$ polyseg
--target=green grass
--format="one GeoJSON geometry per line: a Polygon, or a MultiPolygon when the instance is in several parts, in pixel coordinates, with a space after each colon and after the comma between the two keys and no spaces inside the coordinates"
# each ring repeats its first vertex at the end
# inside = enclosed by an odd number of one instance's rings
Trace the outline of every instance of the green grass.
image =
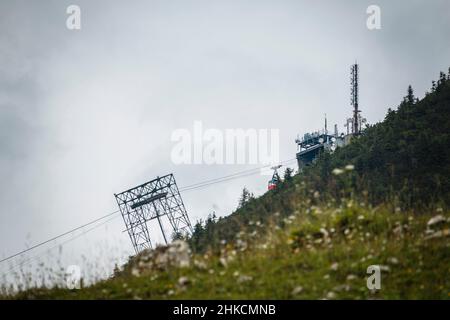
{"type": "Polygon", "coordinates": [[[396,212],[391,208],[383,206],[373,208],[348,202],[340,207],[324,204],[308,210],[300,209],[287,218],[275,214],[271,220],[254,228],[242,231],[236,242],[223,244],[219,252],[192,255],[190,267],[180,268],[173,267],[166,270],[147,270],[139,276],[133,276],[131,271],[139,261],[139,257],[132,259],[124,269],[112,278],[78,290],[70,290],[61,288],[45,289],[32,289],[1,298],[36,299],[324,299],[450,299],[450,241],[448,236],[426,240],[427,221],[438,213],[447,218],[447,222],[438,226],[440,230],[448,230],[450,213],[446,211],[422,213],[396,212]],[[383,265],[380,291],[370,291],[366,286],[368,265],[383,265]],[[183,276],[186,284],[178,284],[183,276]]]}

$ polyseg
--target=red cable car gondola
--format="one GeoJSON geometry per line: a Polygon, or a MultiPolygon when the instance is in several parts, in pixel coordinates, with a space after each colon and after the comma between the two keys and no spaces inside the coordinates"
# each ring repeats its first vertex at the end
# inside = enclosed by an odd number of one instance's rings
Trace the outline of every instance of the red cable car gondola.
{"type": "Polygon", "coordinates": [[[272,177],[270,181],[269,179],[268,186],[268,190],[272,190],[276,188],[278,184],[281,180],[281,179],[277,171],[281,166],[282,165],[280,165],[270,168],[274,170],[273,176],[272,177]]]}

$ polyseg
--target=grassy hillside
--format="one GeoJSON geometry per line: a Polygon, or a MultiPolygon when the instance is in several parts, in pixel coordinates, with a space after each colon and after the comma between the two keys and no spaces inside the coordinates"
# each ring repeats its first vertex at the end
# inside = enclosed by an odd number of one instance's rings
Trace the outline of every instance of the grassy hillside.
{"type": "Polygon", "coordinates": [[[187,255],[187,251],[176,251],[172,261],[165,250],[149,256],[148,252],[132,259],[123,271],[117,273],[113,278],[81,290],[53,289],[35,289],[20,293],[16,298],[81,299],[249,299],[363,299],[372,298],[395,299],[449,299],[450,279],[448,275],[450,266],[449,233],[450,212],[438,212],[442,220],[428,228],[427,223],[436,213],[415,214],[408,212],[392,213],[392,208],[380,207],[372,208],[349,201],[337,209],[333,205],[313,206],[306,210],[300,202],[294,214],[282,220],[283,227],[279,227],[278,214],[274,213],[274,220],[263,223],[254,220],[255,230],[243,229],[234,243],[222,243],[219,253],[212,253],[187,255]],[[366,288],[367,270],[368,265],[380,265],[382,273],[380,290],[372,291],[366,288]]]}
{"type": "Polygon", "coordinates": [[[450,212],[449,208],[450,174],[450,83],[449,76],[441,74],[440,79],[421,101],[416,100],[411,89],[397,110],[388,112],[384,121],[369,127],[349,145],[331,154],[323,154],[315,164],[296,176],[287,173],[283,182],[275,189],[258,198],[245,197],[237,210],[226,218],[216,219],[212,216],[204,223],[198,223],[191,238],[176,243],[170,247],[161,247],[134,257],[111,278],[86,288],[71,291],[63,288],[26,290],[14,298],[63,298],[198,299],[246,298],[289,299],[365,299],[369,298],[418,299],[450,299],[450,212]],[[382,271],[381,290],[370,291],[366,286],[367,268],[371,265],[379,265],[382,271]]]}
{"type": "Polygon", "coordinates": [[[396,110],[389,110],[384,121],[366,128],[360,136],[353,139],[352,143],[331,154],[325,152],[315,164],[294,177],[288,177],[278,189],[267,193],[257,199],[251,198],[233,214],[219,221],[207,220],[204,226],[196,225],[196,231],[190,242],[195,251],[200,251],[217,247],[221,239],[232,240],[243,225],[247,225],[250,220],[260,219],[265,222],[274,211],[286,216],[291,215],[294,211],[293,203],[299,198],[309,198],[313,201],[332,202],[338,204],[343,200],[353,197],[358,201],[364,201],[374,206],[387,203],[391,206],[418,212],[434,210],[439,207],[448,207],[450,202],[450,75],[441,73],[440,78],[422,100],[415,98],[411,88],[408,89],[407,95],[396,110]],[[348,165],[354,166],[351,176],[346,179],[333,175],[333,169],[341,169],[348,165]]]}

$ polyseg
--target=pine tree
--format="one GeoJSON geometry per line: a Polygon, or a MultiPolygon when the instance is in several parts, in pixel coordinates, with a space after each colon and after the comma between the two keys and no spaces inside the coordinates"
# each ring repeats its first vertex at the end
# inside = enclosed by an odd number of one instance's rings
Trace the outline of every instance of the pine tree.
{"type": "Polygon", "coordinates": [[[292,177],[293,169],[292,169],[288,167],[287,167],[284,173],[284,179],[287,183],[287,181],[291,181],[292,179],[292,177]]]}
{"type": "Polygon", "coordinates": [[[446,81],[446,76],[444,72],[440,72],[440,78],[439,80],[440,84],[444,84],[446,81]]]}
{"type": "Polygon", "coordinates": [[[239,200],[238,208],[242,208],[248,201],[254,197],[252,193],[249,192],[247,188],[244,187],[242,193],[242,194],[239,200]]]}
{"type": "Polygon", "coordinates": [[[406,101],[409,105],[413,105],[415,103],[415,99],[412,87],[410,84],[408,87],[406,101]]]}
{"type": "Polygon", "coordinates": [[[433,80],[432,83],[431,92],[435,92],[436,90],[436,81],[433,80]]]}
{"type": "Polygon", "coordinates": [[[120,275],[121,271],[117,263],[116,262],[113,270],[113,277],[118,277],[120,275]]]}

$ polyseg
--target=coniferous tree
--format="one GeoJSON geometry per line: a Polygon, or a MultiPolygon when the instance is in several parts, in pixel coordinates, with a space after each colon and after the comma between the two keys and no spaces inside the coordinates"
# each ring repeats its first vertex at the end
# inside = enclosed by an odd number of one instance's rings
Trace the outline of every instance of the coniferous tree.
{"type": "Polygon", "coordinates": [[[445,74],[444,72],[440,72],[440,75],[439,84],[442,85],[446,82],[447,79],[445,74]]]}
{"type": "Polygon", "coordinates": [[[408,87],[406,101],[409,105],[413,105],[415,103],[415,99],[412,87],[410,84],[408,87]]]}
{"type": "Polygon", "coordinates": [[[292,180],[292,177],[293,169],[292,169],[288,167],[287,167],[284,173],[284,180],[287,182],[292,180]]]}
{"type": "Polygon", "coordinates": [[[244,186],[242,193],[242,194],[239,200],[238,208],[242,208],[248,201],[254,197],[252,193],[250,193],[248,189],[245,187],[244,186]]]}

